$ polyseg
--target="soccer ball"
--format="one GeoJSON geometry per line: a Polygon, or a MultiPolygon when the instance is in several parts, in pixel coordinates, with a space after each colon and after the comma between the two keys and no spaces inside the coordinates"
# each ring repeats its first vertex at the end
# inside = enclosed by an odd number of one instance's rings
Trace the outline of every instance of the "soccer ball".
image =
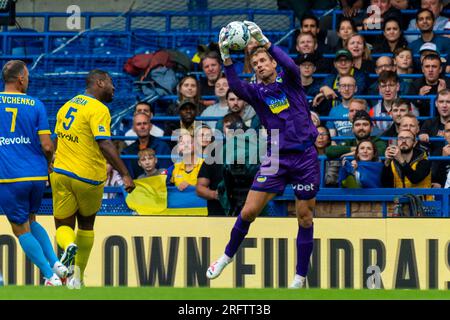
{"type": "Polygon", "coordinates": [[[251,36],[250,32],[247,26],[243,22],[237,21],[233,21],[226,26],[227,34],[226,36],[231,50],[242,50],[246,47],[250,40],[251,36]]]}

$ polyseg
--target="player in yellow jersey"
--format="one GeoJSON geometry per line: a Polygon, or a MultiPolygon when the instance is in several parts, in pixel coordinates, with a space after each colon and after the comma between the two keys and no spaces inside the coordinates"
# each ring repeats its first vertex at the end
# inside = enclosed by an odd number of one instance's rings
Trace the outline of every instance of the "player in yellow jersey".
{"type": "Polygon", "coordinates": [[[116,148],[111,141],[110,126],[111,120],[109,110],[105,104],[112,101],[114,90],[114,86],[110,75],[104,71],[96,69],[90,72],[86,79],[86,90],[84,94],[77,95],[62,106],[57,114],[57,121],[55,131],[57,135],[57,146],[53,171],[50,177],[53,192],[53,205],[56,228],[56,237],[58,245],[65,250],[60,261],[69,267],[75,259],[74,275],[68,279],[67,287],[80,289],[83,283],[83,276],[94,241],[94,223],[96,214],[101,206],[104,184],[106,177],[106,160],[119,172],[122,177],[126,191],[131,192],[135,187],[132,179],[116,148]],[[79,225],[75,234],[76,221],[79,225]]]}

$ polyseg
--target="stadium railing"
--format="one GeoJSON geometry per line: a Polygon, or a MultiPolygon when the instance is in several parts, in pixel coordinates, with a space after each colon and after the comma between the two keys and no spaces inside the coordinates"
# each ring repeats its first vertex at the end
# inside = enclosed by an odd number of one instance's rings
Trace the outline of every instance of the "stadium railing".
{"type": "MultiPolygon", "coordinates": [[[[425,217],[440,217],[449,218],[449,205],[450,189],[434,189],[412,188],[396,189],[392,188],[358,189],[326,188],[321,188],[318,193],[316,198],[318,202],[341,202],[345,203],[345,217],[349,218],[352,217],[351,208],[352,203],[359,203],[364,202],[381,204],[381,214],[383,218],[388,218],[388,204],[394,202],[395,198],[406,194],[423,195],[430,195],[434,197],[434,201],[424,201],[425,217]]],[[[104,194],[117,194],[116,198],[103,199],[101,208],[98,214],[112,216],[136,215],[126,204],[122,187],[105,187],[104,194]]],[[[288,203],[295,200],[295,196],[292,188],[288,185],[282,195],[275,197],[269,206],[267,216],[288,216],[288,203]]],[[[50,197],[45,197],[39,210],[38,214],[49,215],[53,214],[52,201],[50,197]]],[[[174,186],[167,186],[168,193],[177,192],[177,196],[184,196],[174,186]]],[[[46,189],[46,196],[51,196],[51,189],[46,189]]]]}

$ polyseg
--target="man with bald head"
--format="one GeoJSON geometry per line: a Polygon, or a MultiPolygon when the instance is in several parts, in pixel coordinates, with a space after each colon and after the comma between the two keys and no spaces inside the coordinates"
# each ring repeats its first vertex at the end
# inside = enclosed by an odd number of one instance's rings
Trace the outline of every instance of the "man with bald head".
{"type": "MultiPolygon", "coordinates": [[[[137,134],[138,139],[130,145],[124,149],[122,153],[128,155],[137,155],[140,150],[143,150],[148,148],[153,149],[158,157],[158,161],[157,168],[169,168],[172,164],[170,159],[164,159],[159,156],[162,155],[170,155],[170,149],[167,143],[164,141],[151,135],[151,128],[150,117],[147,113],[141,112],[134,113],[133,122],[133,131],[137,134]]],[[[126,162],[132,176],[135,179],[144,173],[144,171],[139,165],[137,159],[129,159],[126,162]]]]}

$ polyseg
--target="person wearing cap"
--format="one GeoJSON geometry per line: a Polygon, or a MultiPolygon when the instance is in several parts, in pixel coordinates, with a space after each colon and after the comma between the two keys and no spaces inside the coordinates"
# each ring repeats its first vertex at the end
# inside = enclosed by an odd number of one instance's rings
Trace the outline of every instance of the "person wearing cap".
{"type": "MultiPolygon", "coordinates": [[[[414,60],[415,64],[415,72],[417,73],[421,73],[421,65],[424,58],[426,56],[430,54],[435,54],[441,57],[441,60],[443,68],[443,73],[444,73],[449,70],[447,69],[449,68],[448,59],[442,56],[435,43],[430,42],[426,42],[420,47],[419,52],[420,56],[419,59],[414,60]]],[[[446,74],[442,74],[443,77],[446,74]]]]}
{"type": "MultiPolygon", "coordinates": [[[[323,107],[324,102],[326,105],[324,98],[328,100],[333,100],[338,98],[338,86],[340,77],[351,75],[355,78],[358,94],[364,94],[366,90],[368,81],[367,74],[358,70],[353,67],[353,57],[350,51],[342,49],[336,52],[334,61],[334,65],[336,72],[323,80],[319,93],[314,99],[320,101],[315,110],[321,115],[327,116],[331,107],[323,107]]],[[[336,103],[332,101],[332,106],[336,105],[336,103]]]]}
{"type": "Polygon", "coordinates": [[[416,24],[422,35],[416,40],[410,43],[410,47],[414,54],[418,54],[422,45],[427,42],[431,42],[435,44],[438,50],[441,54],[446,55],[450,52],[450,39],[448,38],[436,35],[433,31],[433,27],[435,22],[435,18],[433,12],[428,9],[420,9],[416,15],[416,24]]]}
{"type": "Polygon", "coordinates": [[[320,88],[320,84],[318,80],[312,77],[316,70],[316,65],[317,61],[314,55],[308,54],[302,54],[297,57],[295,61],[299,67],[301,76],[301,82],[307,96],[314,96],[318,93],[320,88]]]}
{"type": "MultiPolygon", "coordinates": [[[[436,95],[440,91],[446,88],[450,88],[450,82],[448,78],[442,78],[441,74],[442,72],[442,63],[440,57],[436,54],[428,54],[423,58],[421,66],[422,72],[424,76],[422,78],[416,79],[410,85],[408,95],[418,95],[422,96],[429,95],[436,95]]],[[[419,111],[420,116],[430,116],[430,100],[418,100],[414,102],[419,111]]]]}
{"type": "MultiPolygon", "coordinates": [[[[434,15],[435,19],[435,24],[434,22],[433,30],[443,30],[445,26],[448,21],[447,17],[441,15],[444,6],[443,4],[443,0],[421,0],[421,9],[427,9],[431,10],[434,15]]],[[[410,21],[407,31],[418,31],[417,22],[416,17],[410,21]]],[[[417,35],[408,35],[405,37],[409,44],[411,43],[420,37],[417,35]]]]}
{"type": "Polygon", "coordinates": [[[326,148],[326,156],[330,159],[336,159],[341,157],[350,156],[354,156],[355,154],[356,147],[360,141],[369,139],[373,142],[376,147],[378,154],[384,154],[386,147],[386,143],[377,136],[372,136],[373,124],[371,120],[370,116],[365,110],[359,110],[353,117],[352,130],[354,137],[353,139],[345,140],[342,144],[338,145],[332,145],[326,148]]]}
{"type": "MultiPolygon", "coordinates": [[[[122,154],[136,156],[140,150],[143,150],[149,148],[153,149],[157,155],[165,155],[170,156],[170,149],[167,143],[159,138],[154,137],[150,134],[151,128],[149,114],[139,112],[134,115],[133,120],[133,130],[137,133],[138,139],[122,151],[122,154]]],[[[144,173],[144,171],[139,165],[137,159],[126,159],[125,162],[130,172],[131,176],[135,179],[144,173]]],[[[157,165],[158,168],[168,168],[172,163],[170,159],[160,159],[157,165]]]]}
{"type": "MultiPolygon", "coordinates": [[[[166,122],[164,133],[164,136],[170,136],[168,137],[178,136],[182,132],[186,131],[194,137],[195,128],[201,125],[201,123],[196,121],[195,120],[198,111],[198,107],[193,100],[189,99],[185,99],[179,104],[178,108],[178,112],[180,115],[180,121],[171,122],[173,121],[166,122]]],[[[170,143],[171,147],[174,147],[177,143],[177,139],[172,139],[170,143]]]]}

